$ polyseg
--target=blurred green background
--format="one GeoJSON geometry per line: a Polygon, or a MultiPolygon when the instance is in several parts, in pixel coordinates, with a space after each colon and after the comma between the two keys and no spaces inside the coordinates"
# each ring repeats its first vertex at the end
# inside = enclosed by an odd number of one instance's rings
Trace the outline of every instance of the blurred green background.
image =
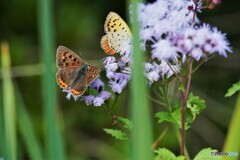
{"type": "MultiPolygon", "coordinates": [[[[28,125],[28,119],[24,119],[24,115],[28,114],[33,127],[33,134],[37,137],[32,137],[37,140],[41,147],[36,149],[46,155],[47,146],[45,138],[47,125],[45,112],[52,113],[46,109],[46,101],[54,101],[53,105],[57,107],[57,119],[59,123],[63,140],[62,142],[66,153],[61,153],[69,159],[125,159],[129,156],[128,143],[121,141],[117,141],[108,135],[101,129],[114,127],[112,118],[102,108],[88,107],[80,101],[66,100],[66,93],[63,93],[54,80],[54,86],[45,83],[44,73],[48,73],[55,77],[56,68],[55,63],[55,52],[58,45],[64,45],[71,49],[77,53],[81,53],[88,63],[97,64],[101,64],[105,55],[100,46],[100,39],[104,34],[103,25],[107,14],[111,11],[116,12],[126,20],[128,6],[127,1],[99,0],[54,0],[51,9],[53,16],[49,20],[52,31],[44,33],[41,17],[46,11],[42,10],[40,1],[30,0],[0,0],[0,44],[8,43],[11,57],[11,70],[15,98],[10,100],[15,101],[16,110],[17,132],[17,155],[18,159],[31,159],[31,156],[26,139],[31,138],[31,132],[26,129],[28,125]],[[54,48],[48,46],[49,39],[43,39],[49,36],[52,40],[54,48]],[[46,62],[46,58],[52,60],[50,65],[46,62]],[[50,49],[44,50],[44,46],[50,49]],[[46,70],[43,66],[47,66],[46,70]]],[[[206,100],[207,104],[207,108],[197,119],[192,128],[188,130],[186,143],[191,157],[204,147],[211,147],[222,151],[232,114],[236,105],[237,95],[230,98],[224,98],[227,89],[239,80],[240,70],[240,2],[236,0],[222,1],[224,2],[212,10],[205,10],[199,16],[201,20],[214,26],[226,33],[234,52],[233,54],[229,54],[227,58],[217,56],[213,59],[203,65],[197,73],[193,75],[192,90],[197,95],[206,100]]],[[[11,89],[4,88],[3,78],[7,79],[7,73],[1,71],[0,78],[0,118],[1,122],[0,127],[0,159],[7,148],[3,144],[5,137],[2,128],[4,124],[3,109],[6,103],[3,101],[12,96],[11,89]],[[7,89],[10,95],[5,95],[7,89]]],[[[128,104],[129,98],[129,89],[125,89],[119,98],[116,106],[115,113],[122,116],[128,117],[130,109],[128,104]]],[[[170,127],[168,132],[159,145],[168,148],[179,154],[179,145],[174,132],[170,127]]],[[[166,126],[160,125],[156,123],[156,119],[153,118],[154,122],[154,138],[155,140],[166,126]]],[[[153,110],[157,112],[160,108],[153,103],[153,110]]],[[[1,69],[4,61],[1,55],[1,69]]],[[[8,113],[14,116],[14,112],[10,110],[8,113]]],[[[11,84],[4,85],[11,88],[11,84]]]]}

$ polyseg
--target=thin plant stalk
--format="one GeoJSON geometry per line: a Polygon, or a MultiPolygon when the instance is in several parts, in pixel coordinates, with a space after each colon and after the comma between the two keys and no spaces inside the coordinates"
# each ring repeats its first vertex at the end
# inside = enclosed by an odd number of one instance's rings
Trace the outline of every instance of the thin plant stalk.
{"type": "Polygon", "coordinates": [[[27,150],[29,154],[30,159],[35,160],[41,160],[45,159],[43,158],[41,146],[34,131],[34,127],[33,126],[32,121],[24,103],[20,92],[17,86],[16,88],[16,100],[18,103],[17,111],[18,113],[17,121],[20,132],[20,134],[22,137],[22,138],[26,145],[27,150]]]}
{"type": "Polygon", "coordinates": [[[3,90],[3,109],[4,121],[5,141],[5,146],[6,154],[4,159],[15,160],[16,160],[17,156],[17,152],[16,127],[16,121],[15,100],[14,102],[15,96],[13,84],[11,77],[10,66],[11,68],[11,60],[9,50],[9,46],[7,42],[1,44],[2,70],[3,78],[2,82],[3,90]]]}
{"type": "MultiPolygon", "coordinates": [[[[5,157],[5,145],[4,140],[5,142],[4,128],[4,124],[3,111],[2,96],[2,90],[0,89],[0,130],[1,131],[3,132],[0,132],[0,154],[2,157],[5,157]]],[[[2,84],[0,84],[0,88],[3,88],[2,87],[2,84]]]]}
{"type": "Polygon", "coordinates": [[[192,67],[193,59],[191,59],[189,63],[189,70],[187,79],[187,83],[186,90],[182,92],[181,101],[181,137],[180,154],[183,155],[184,155],[185,139],[185,108],[186,104],[189,94],[191,82],[192,71],[192,67]]]}
{"type": "Polygon", "coordinates": [[[45,142],[47,149],[48,156],[47,159],[56,159],[60,160],[65,159],[65,152],[63,142],[63,140],[61,136],[59,123],[58,123],[56,103],[57,98],[56,91],[56,87],[55,74],[52,70],[52,65],[55,61],[54,32],[53,25],[54,27],[53,20],[53,15],[52,13],[53,9],[52,0],[39,0],[38,3],[38,23],[40,40],[42,57],[44,66],[46,72],[43,76],[43,93],[45,121],[46,128],[45,131],[45,142]]]}
{"type": "MultiPolygon", "coordinates": [[[[240,125],[240,94],[239,94],[236,102],[235,109],[234,109],[232,118],[230,123],[228,132],[223,149],[224,152],[238,152],[238,155],[240,152],[240,135],[239,137],[240,125]]],[[[235,156],[228,157],[224,157],[224,160],[237,160],[239,158],[239,154],[238,156],[234,157],[235,156]]]]}
{"type": "Polygon", "coordinates": [[[151,149],[152,137],[152,129],[150,117],[150,109],[148,97],[149,96],[146,80],[144,77],[143,68],[144,54],[141,53],[139,41],[139,31],[137,19],[137,5],[140,0],[133,0],[132,3],[133,14],[132,15],[133,20],[132,24],[133,38],[133,66],[131,86],[131,116],[133,123],[133,127],[131,133],[131,147],[132,155],[131,159],[141,160],[140,159],[148,160],[153,159],[153,154],[151,149]]]}

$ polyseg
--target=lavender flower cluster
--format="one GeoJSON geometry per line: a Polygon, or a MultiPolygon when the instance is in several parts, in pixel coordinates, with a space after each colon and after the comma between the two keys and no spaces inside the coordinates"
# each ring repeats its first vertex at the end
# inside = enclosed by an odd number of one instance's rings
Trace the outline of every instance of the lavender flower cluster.
{"type": "MultiPolygon", "coordinates": [[[[113,56],[107,56],[104,60],[104,65],[106,72],[106,76],[109,82],[109,85],[112,92],[116,94],[120,94],[127,85],[128,81],[130,80],[131,76],[130,72],[131,72],[130,66],[131,60],[131,54],[132,52],[131,43],[129,40],[124,46],[124,50],[123,48],[120,52],[120,56],[121,56],[118,60],[113,56]]],[[[102,106],[106,100],[113,96],[110,92],[106,91],[104,91],[104,83],[98,78],[90,84],[90,87],[98,91],[102,91],[96,96],[92,95],[83,96],[81,99],[85,101],[86,105],[102,106]]]]}
{"type": "MultiPolygon", "coordinates": [[[[138,16],[140,31],[140,38],[143,45],[143,51],[146,47],[150,47],[150,59],[144,63],[145,71],[145,76],[147,79],[149,85],[162,79],[163,77],[168,78],[180,72],[182,63],[187,62],[191,59],[198,61],[212,54],[217,53],[221,56],[227,57],[227,52],[232,52],[232,51],[226,38],[226,34],[221,33],[216,27],[211,27],[207,24],[201,24],[199,19],[196,17],[196,13],[201,12],[202,6],[202,1],[199,0],[197,4],[194,0],[179,0],[175,1],[169,0],[158,0],[153,3],[140,3],[138,6],[139,18],[138,16]]],[[[129,39],[121,50],[119,60],[114,56],[107,56],[103,61],[106,72],[106,76],[112,93],[105,91],[104,90],[104,83],[99,79],[96,80],[89,86],[98,91],[98,95],[88,95],[83,97],[87,105],[101,106],[107,100],[111,97],[113,97],[111,93],[120,94],[127,85],[127,84],[131,78],[131,62],[132,64],[131,56],[132,52],[131,39],[129,39]]],[[[216,0],[211,3],[216,4],[220,2],[216,0]]]]}
{"type": "MultiPolygon", "coordinates": [[[[198,61],[202,58],[206,58],[210,54],[217,53],[222,56],[226,57],[228,52],[232,52],[232,51],[226,38],[226,35],[221,33],[216,27],[211,27],[207,24],[200,25],[200,20],[196,16],[196,12],[201,12],[202,6],[202,1],[186,0],[180,0],[176,1],[168,0],[157,0],[156,2],[144,4],[140,3],[138,7],[139,16],[140,32],[141,39],[144,45],[150,45],[151,49],[150,56],[151,63],[146,63],[145,66],[146,72],[145,74],[150,84],[157,81],[163,77],[169,77],[179,72],[181,68],[180,64],[192,58],[198,61]],[[169,63],[170,60],[173,63],[169,63]]],[[[220,1],[214,1],[210,3],[216,4],[220,1]]]]}

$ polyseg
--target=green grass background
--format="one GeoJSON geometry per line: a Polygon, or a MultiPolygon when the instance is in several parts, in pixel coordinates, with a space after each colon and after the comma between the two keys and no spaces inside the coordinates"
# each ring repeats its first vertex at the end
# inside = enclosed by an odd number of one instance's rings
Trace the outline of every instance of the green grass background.
{"type": "MultiPolygon", "coordinates": [[[[1,45],[0,74],[0,156],[9,159],[99,159],[130,159],[141,155],[149,157],[152,155],[142,151],[151,141],[151,134],[155,140],[168,124],[158,125],[152,114],[160,109],[156,104],[148,102],[144,97],[149,92],[143,87],[144,79],[137,81],[141,70],[134,70],[133,80],[130,86],[120,95],[116,106],[115,113],[122,116],[131,116],[138,127],[133,132],[134,140],[130,143],[115,140],[103,132],[102,128],[113,127],[111,118],[102,108],[86,107],[84,103],[80,101],[75,102],[66,100],[66,93],[62,93],[55,81],[55,74],[56,70],[55,61],[56,49],[58,45],[65,45],[77,53],[81,53],[88,63],[101,64],[105,55],[100,47],[100,39],[104,34],[103,25],[107,14],[111,11],[117,12],[124,20],[128,19],[128,1],[97,0],[81,1],[73,0],[62,0],[56,1],[44,0],[40,1],[28,0],[0,0],[0,41],[1,45]],[[139,131],[143,131],[146,138],[139,137],[139,131]],[[136,142],[140,144],[139,148],[135,148],[136,142]],[[142,95],[137,95],[140,89],[142,95]],[[9,51],[5,49],[9,45],[9,51]]],[[[191,90],[207,101],[207,108],[197,119],[193,126],[187,133],[186,145],[191,158],[204,147],[210,147],[222,150],[226,141],[225,151],[239,151],[240,141],[237,133],[239,121],[239,100],[237,94],[230,98],[224,98],[225,93],[231,85],[239,80],[240,62],[239,49],[240,37],[240,2],[236,0],[229,0],[222,3],[213,10],[204,11],[200,16],[201,20],[216,26],[226,33],[232,45],[234,53],[225,58],[218,56],[206,63],[193,77],[191,90]],[[231,134],[227,136],[229,129],[231,134]]],[[[168,132],[161,142],[159,146],[168,148],[179,155],[179,145],[173,129],[169,128],[168,132]]],[[[132,24],[132,29],[135,36],[137,31],[136,24],[132,24]]],[[[139,60],[136,65],[140,64],[142,58],[135,54],[135,58],[139,60]]],[[[103,72],[100,77],[105,77],[103,72]]]]}

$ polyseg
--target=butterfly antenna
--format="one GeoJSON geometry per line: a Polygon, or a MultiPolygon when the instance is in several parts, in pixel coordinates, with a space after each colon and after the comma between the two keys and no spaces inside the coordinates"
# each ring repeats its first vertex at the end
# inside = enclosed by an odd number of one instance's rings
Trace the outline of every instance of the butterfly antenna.
{"type": "Polygon", "coordinates": [[[84,62],[86,62],[86,59],[83,57],[82,52],[79,52],[79,55],[81,59],[83,59],[84,62]]]}
{"type": "Polygon", "coordinates": [[[103,64],[99,65],[99,66],[101,69],[102,70],[106,69],[105,68],[103,64]]]}

